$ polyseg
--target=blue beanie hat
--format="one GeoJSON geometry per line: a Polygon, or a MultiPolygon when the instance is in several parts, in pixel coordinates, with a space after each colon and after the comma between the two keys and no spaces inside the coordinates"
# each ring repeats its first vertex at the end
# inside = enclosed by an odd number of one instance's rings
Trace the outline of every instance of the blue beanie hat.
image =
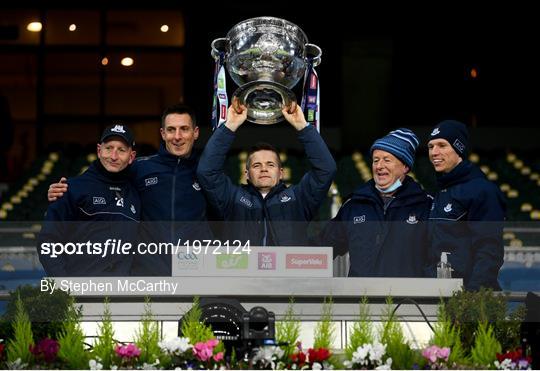
{"type": "Polygon", "coordinates": [[[448,142],[459,156],[462,157],[466,156],[467,152],[468,140],[468,131],[466,125],[458,121],[452,120],[445,120],[436,125],[430,135],[428,142],[432,140],[441,138],[447,140],[448,142]]]}
{"type": "Polygon", "coordinates": [[[415,156],[415,152],[419,144],[419,139],[412,131],[406,128],[399,128],[399,129],[392,131],[384,137],[376,140],[370,149],[370,153],[373,154],[373,151],[377,149],[385,151],[390,153],[397,157],[397,158],[411,169],[413,167],[415,156]]]}

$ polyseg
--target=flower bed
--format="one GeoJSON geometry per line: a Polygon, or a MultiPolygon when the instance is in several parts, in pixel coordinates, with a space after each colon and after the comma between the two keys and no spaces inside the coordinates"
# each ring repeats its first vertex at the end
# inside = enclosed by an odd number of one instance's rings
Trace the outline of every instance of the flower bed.
{"type": "MultiPolygon", "coordinates": [[[[325,301],[321,316],[314,333],[314,346],[306,350],[298,340],[300,324],[294,313],[294,302],[290,304],[284,319],[276,324],[276,344],[251,348],[238,354],[235,348],[227,353],[225,344],[214,337],[211,328],[200,322],[201,312],[196,298],[191,310],[184,316],[181,326],[183,336],[170,339],[160,339],[157,323],[153,319],[151,305],[148,300],[134,342],[125,344],[116,342],[107,301],[99,331],[99,336],[92,347],[87,345],[79,323],[81,311],[71,302],[56,339],[45,337],[35,342],[31,323],[22,300],[19,296],[15,303],[16,310],[12,325],[13,334],[9,340],[0,342],[0,368],[20,369],[25,368],[94,369],[315,369],[467,369],[530,369],[532,360],[524,355],[521,349],[509,348],[502,352],[501,342],[497,337],[498,325],[482,317],[477,323],[472,335],[463,333],[469,327],[460,326],[450,303],[440,305],[439,318],[429,345],[424,349],[413,349],[403,335],[400,325],[394,317],[392,300],[388,298],[387,307],[382,324],[376,328],[370,320],[369,307],[366,297],[361,303],[358,321],[354,324],[346,350],[330,349],[334,335],[332,320],[332,300],[325,301]]],[[[483,307],[487,293],[482,292],[484,298],[475,304],[483,307]]],[[[505,339],[507,345],[518,343],[518,339],[505,339]]],[[[476,296],[473,300],[479,300],[482,296],[476,296]]],[[[459,295],[455,300],[463,300],[459,295]]]]}

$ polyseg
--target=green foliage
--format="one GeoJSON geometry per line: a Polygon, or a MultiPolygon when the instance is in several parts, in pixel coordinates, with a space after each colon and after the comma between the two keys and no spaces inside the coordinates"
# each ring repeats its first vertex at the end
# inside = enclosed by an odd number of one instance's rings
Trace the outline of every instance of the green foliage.
{"type": "Polygon", "coordinates": [[[403,333],[400,323],[396,321],[395,317],[393,314],[393,302],[391,297],[388,297],[386,301],[386,307],[383,313],[383,318],[384,318],[381,330],[381,343],[386,345],[386,354],[392,358],[392,368],[397,369],[411,369],[413,365],[418,359],[417,354],[410,347],[403,333]]]}
{"type": "Polygon", "coordinates": [[[32,328],[34,343],[46,337],[57,339],[63,327],[63,322],[67,316],[70,298],[69,294],[61,290],[55,290],[52,294],[48,292],[42,292],[39,287],[28,285],[18,287],[15,291],[10,293],[10,297],[7,304],[6,311],[0,321],[0,332],[5,340],[13,338],[13,330],[11,324],[14,320],[16,311],[16,301],[20,297],[30,321],[32,328]]]}
{"type": "Polygon", "coordinates": [[[461,343],[460,332],[458,328],[452,324],[445,308],[445,303],[441,300],[438,309],[438,320],[434,327],[434,333],[431,344],[441,347],[447,347],[451,349],[450,355],[448,359],[450,365],[454,363],[458,364],[465,364],[466,362],[465,353],[461,343]]]}
{"type": "Polygon", "coordinates": [[[140,324],[135,336],[135,343],[141,351],[139,358],[139,362],[141,363],[154,364],[161,354],[161,350],[158,344],[160,340],[159,329],[158,323],[154,320],[149,297],[145,297],[145,310],[141,318],[140,324]]]}
{"type": "Polygon", "coordinates": [[[461,291],[454,293],[447,303],[446,308],[447,313],[453,325],[460,329],[461,342],[465,351],[470,350],[475,342],[474,337],[479,322],[486,321],[492,324],[494,333],[496,338],[503,346],[505,350],[513,349],[520,344],[519,335],[519,331],[520,323],[524,317],[524,310],[522,306],[508,316],[507,298],[502,295],[495,295],[491,289],[485,289],[483,288],[478,291],[461,291]]]}
{"type": "Polygon", "coordinates": [[[331,297],[325,297],[321,315],[321,320],[317,324],[315,329],[314,338],[314,343],[313,348],[316,349],[322,348],[331,349],[333,343],[334,337],[334,326],[332,322],[333,312],[333,302],[331,297]]]}
{"type": "Polygon", "coordinates": [[[503,350],[504,351],[512,350],[521,347],[520,334],[520,330],[521,324],[524,320],[526,315],[526,308],[524,304],[520,304],[503,321],[496,321],[494,329],[496,338],[500,343],[503,350]]]}
{"type": "Polygon", "coordinates": [[[492,326],[483,321],[479,323],[474,345],[471,351],[471,360],[475,367],[481,367],[494,368],[494,363],[497,359],[496,354],[501,352],[501,346],[495,337],[495,335],[492,326]]]}
{"type": "Polygon", "coordinates": [[[8,362],[14,362],[20,359],[22,364],[30,364],[32,357],[29,347],[33,344],[33,338],[30,320],[24,306],[21,298],[18,295],[15,304],[15,316],[13,324],[13,328],[14,338],[9,340],[7,344],[7,358],[8,362]]]}
{"type": "Polygon", "coordinates": [[[84,334],[79,324],[81,316],[81,308],[75,306],[74,299],[70,298],[69,302],[67,317],[63,324],[63,327],[58,338],[59,348],[58,357],[71,369],[84,369],[88,367],[88,354],[85,350],[85,346],[84,342],[85,338],[84,334]]]}
{"type": "Polygon", "coordinates": [[[194,296],[194,301],[192,306],[190,310],[186,313],[184,315],[182,319],[181,330],[182,336],[190,339],[190,343],[194,345],[198,342],[204,342],[211,339],[215,338],[215,337],[210,326],[201,321],[202,313],[199,303],[199,298],[194,296]]]}
{"type": "Polygon", "coordinates": [[[114,333],[109,305],[109,301],[107,297],[104,302],[104,312],[102,317],[102,321],[98,328],[98,332],[99,336],[93,347],[93,359],[99,359],[99,363],[102,364],[104,369],[110,369],[115,354],[114,351],[114,333]]]}
{"type": "Polygon", "coordinates": [[[296,316],[294,312],[294,298],[290,297],[288,307],[285,313],[283,320],[276,323],[276,342],[283,344],[288,344],[281,347],[284,351],[287,358],[295,351],[297,342],[299,341],[300,331],[301,325],[299,320],[296,316]]]}
{"type": "Polygon", "coordinates": [[[358,321],[354,323],[350,337],[348,345],[345,351],[346,357],[347,359],[351,359],[354,352],[361,346],[365,344],[372,344],[374,341],[374,337],[372,325],[370,320],[369,303],[367,297],[364,296],[360,304],[359,316],[358,321]]]}

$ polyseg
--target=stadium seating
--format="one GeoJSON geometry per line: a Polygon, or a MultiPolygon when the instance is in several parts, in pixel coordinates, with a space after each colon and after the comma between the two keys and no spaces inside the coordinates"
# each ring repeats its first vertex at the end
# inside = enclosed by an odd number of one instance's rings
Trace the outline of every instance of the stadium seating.
{"type": "MultiPolygon", "coordinates": [[[[14,182],[0,197],[0,290],[7,289],[20,281],[33,280],[43,272],[33,256],[31,266],[7,251],[14,248],[23,249],[34,251],[37,235],[48,204],[46,196],[48,186],[63,176],[71,177],[79,174],[96,158],[92,148],[84,149],[74,145],[57,145],[48,154],[38,158],[26,173],[26,177],[14,182]]],[[[536,221],[540,219],[540,175],[540,158],[527,153],[507,152],[471,153],[470,159],[480,167],[489,179],[496,183],[506,196],[508,204],[508,221],[503,238],[507,251],[505,264],[501,271],[501,283],[505,289],[512,290],[538,289],[535,283],[540,282],[540,227],[536,221]]],[[[335,155],[338,172],[318,215],[314,220],[325,221],[334,216],[342,202],[358,187],[372,178],[369,154],[357,152],[335,155]]],[[[298,183],[310,165],[302,152],[289,151],[281,153],[284,170],[284,181],[288,184],[298,183]]],[[[429,192],[436,192],[435,175],[426,153],[419,153],[411,175],[429,192]]],[[[235,181],[245,182],[245,162],[247,158],[247,152],[233,152],[227,159],[225,171],[235,181]]]]}

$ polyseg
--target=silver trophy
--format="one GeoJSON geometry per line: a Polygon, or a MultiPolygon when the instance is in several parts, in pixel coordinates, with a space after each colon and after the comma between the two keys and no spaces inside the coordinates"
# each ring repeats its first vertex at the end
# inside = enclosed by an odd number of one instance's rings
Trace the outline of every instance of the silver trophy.
{"type": "Polygon", "coordinates": [[[248,109],[248,120],[258,124],[273,124],[282,120],[282,106],[296,102],[296,97],[291,89],[298,83],[300,79],[304,76],[309,57],[313,66],[319,65],[322,52],[318,46],[309,43],[305,34],[297,25],[282,19],[271,17],[259,17],[246,20],[237,24],[227,33],[227,37],[215,39],[211,44],[213,57],[217,60],[224,55],[225,66],[232,79],[239,87],[234,94],[248,109]]]}

